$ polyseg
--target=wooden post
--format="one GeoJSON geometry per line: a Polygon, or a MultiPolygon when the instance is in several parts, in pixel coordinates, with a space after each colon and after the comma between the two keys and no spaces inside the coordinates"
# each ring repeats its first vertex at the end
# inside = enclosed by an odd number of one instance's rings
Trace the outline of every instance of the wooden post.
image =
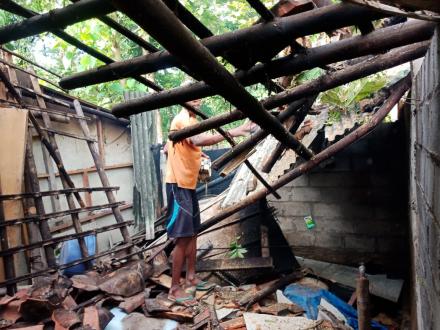
{"type": "MultiPolygon", "coordinates": [[[[45,145],[41,144],[42,153],[43,155],[43,159],[46,171],[48,174],[48,184],[49,190],[57,190],[57,185],[55,173],[53,164],[49,154],[47,150],[44,146],[45,145]]],[[[55,212],[60,211],[61,209],[60,203],[58,195],[54,195],[50,196],[52,211],[55,212]]]]}
{"type": "MultiPolygon", "coordinates": [[[[87,187],[86,188],[90,187],[89,180],[88,172],[85,168],[82,173],[82,177],[83,187],[87,187]]],[[[85,191],[85,196],[86,206],[92,206],[92,199],[91,194],[88,190],[86,193],[85,191]]]]}
{"type": "Polygon", "coordinates": [[[100,156],[102,165],[105,166],[106,163],[105,158],[105,148],[104,133],[103,129],[102,120],[97,116],[96,115],[96,120],[97,138],[98,142],[99,156],[100,156]]]}
{"type": "Polygon", "coordinates": [[[357,302],[358,320],[358,324],[359,330],[371,330],[370,308],[369,285],[369,280],[365,276],[365,266],[361,265],[359,268],[359,278],[356,279],[356,294],[357,302]]]}
{"type": "MultiPolygon", "coordinates": [[[[26,163],[27,173],[29,180],[31,191],[29,192],[36,193],[40,191],[38,176],[33,153],[32,146],[32,136],[29,131],[29,136],[26,143],[26,163]]],[[[43,240],[47,240],[52,238],[49,227],[47,221],[39,221],[38,225],[39,225],[40,232],[43,240]]],[[[54,250],[52,246],[45,246],[44,249],[47,262],[50,267],[56,266],[56,261],[54,253],[54,250]]],[[[34,197],[34,201],[36,209],[38,215],[41,216],[45,215],[45,211],[42,197],[38,196],[34,197]]]]}
{"type": "MultiPolygon", "coordinates": [[[[104,169],[98,149],[95,142],[88,140],[87,139],[87,143],[93,159],[95,164],[96,169],[101,181],[103,187],[111,187],[110,183],[104,169]]],[[[83,132],[84,136],[90,138],[91,136],[86,120],[79,119],[80,126],[83,132]]],[[[113,207],[112,210],[117,223],[123,223],[124,221],[121,211],[119,207],[113,207]]],[[[131,243],[131,239],[128,230],[126,226],[120,228],[123,239],[125,243],[131,243]]],[[[109,203],[116,203],[116,199],[112,190],[106,190],[105,192],[109,203]]],[[[76,99],[73,102],[76,112],[80,116],[84,116],[84,114],[80,104],[76,99]]]]}
{"type": "MultiPolygon", "coordinates": [[[[3,257],[2,270],[1,268],[0,281],[6,279],[11,279],[15,277],[15,272],[14,259],[12,255],[7,256],[3,257]]],[[[7,230],[0,227],[0,238],[1,242],[0,246],[2,251],[7,250],[9,246],[8,245],[7,230]]],[[[17,290],[16,284],[12,284],[7,286],[7,291],[8,295],[13,296],[17,290]]],[[[4,222],[5,220],[3,205],[3,201],[0,201],[0,222],[4,222]]],[[[2,193],[1,184],[1,176],[0,179],[0,194],[2,193]]]]}

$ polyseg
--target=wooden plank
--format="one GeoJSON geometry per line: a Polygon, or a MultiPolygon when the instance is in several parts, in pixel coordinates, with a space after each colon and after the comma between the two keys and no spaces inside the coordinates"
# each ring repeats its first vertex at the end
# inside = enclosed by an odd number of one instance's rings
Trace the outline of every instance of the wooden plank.
{"type": "MultiPolygon", "coordinates": [[[[32,141],[31,137],[29,137],[26,144],[26,169],[28,177],[29,183],[29,188],[32,190],[30,191],[35,193],[40,191],[39,181],[37,176],[37,172],[32,146],[32,141]]],[[[38,224],[39,229],[41,234],[42,240],[47,240],[53,238],[50,232],[48,223],[45,221],[40,221],[38,224]]],[[[55,256],[53,247],[48,246],[44,248],[47,264],[50,266],[55,266],[56,264],[55,256]]],[[[46,214],[42,197],[40,196],[38,197],[34,197],[35,206],[38,216],[42,217],[46,214]]]]}
{"type": "MultiPolygon", "coordinates": [[[[0,143],[0,171],[1,191],[6,194],[12,194],[21,193],[23,184],[25,157],[25,150],[27,131],[27,118],[28,112],[25,110],[0,108],[0,139],[3,143],[0,143]]],[[[20,201],[6,201],[3,203],[5,220],[23,217],[23,209],[20,201]]],[[[13,247],[21,244],[21,231],[19,227],[13,226],[6,229],[8,247],[13,247]]],[[[22,273],[18,270],[20,262],[25,264],[22,254],[21,256],[15,255],[14,262],[16,266],[16,274],[22,273]]],[[[3,276],[0,280],[4,280],[3,276]]]]}
{"type": "Polygon", "coordinates": [[[105,166],[105,150],[104,137],[104,133],[103,128],[102,121],[98,116],[96,119],[97,138],[99,153],[99,155],[101,159],[102,165],[105,166]]]}
{"type": "Polygon", "coordinates": [[[114,208],[118,207],[124,203],[122,202],[114,202],[116,203],[111,203],[87,207],[73,208],[69,208],[69,210],[49,213],[42,215],[32,215],[27,217],[11,219],[8,222],[0,224],[0,228],[5,227],[11,226],[11,225],[41,221],[64,216],[69,215],[78,215],[78,213],[87,212],[108,208],[114,208]]]}
{"type": "Polygon", "coordinates": [[[96,140],[92,138],[88,138],[74,134],[50,128],[44,128],[42,127],[41,129],[48,132],[59,135],[69,137],[74,139],[83,140],[94,142],[96,142],[96,140]]]}
{"type": "Polygon", "coordinates": [[[272,257],[265,258],[259,257],[252,257],[250,258],[245,258],[223,259],[209,259],[201,261],[198,261],[196,267],[197,271],[215,271],[219,270],[223,271],[234,270],[253,269],[260,268],[272,268],[273,266],[272,257]]]}
{"type": "Polygon", "coordinates": [[[4,195],[0,195],[0,200],[18,199],[27,198],[38,197],[51,196],[76,192],[86,192],[90,193],[99,191],[114,190],[119,190],[119,187],[115,186],[110,187],[88,187],[70,188],[66,189],[54,190],[34,192],[30,192],[15,194],[4,195]]]}
{"type": "MultiPolygon", "coordinates": [[[[113,214],[112,210],[106,210],[80,219],[81,224],[83,224],[91,222],[101,218],[113,214]]],[[[59,225],[51,227],[51,232],[54,233],[59,233],[69,229],[73,226],[72,225],[71,223],[64,223],[59,225]]],[[[120,209],[121,211],[127,209],[132,208],[134,204],[130,203],[129,204],[121,206],[120,209]]]]}
{"type": "MultiPolygon", "coordinates": [[[[3,259],[4,268],[2,265],[0,278],[5,279],[10,279],[15,277],[15,269],[13,260],[13,256],[5,256],[3,259]]],[[[1,242],[0,241],[2,251],[8,249],[7,239],[7,235],[6,231],[2,230],[0,234],[0,238],[1,242]]],[[[7,294],[12,296],[17,292],[16,283],[11,285],[7,286],[7,294]]],[[[5,220],[3,207],[3,203],[0,201],[0,223],[4,222],[5,220]]],[[[1,179],[0,181],[0,194],[1,192],[1,179]]]]}
{"type": "MultiPolygon", "coordinates": [[[[82,177],[83,187],[90,187],[88,172],[87,171],[83,171],[82,177]]],[[[85,194],[85,201],[87,206],[91,206],[92,204],[92,197],[90,192],[88,190],[85,194]]]]}
{"type": "MultiPolygon", "coordinates": [[[[133,163],[129,162],[125,163],[124,163],[112,165],[108,165],[104,167],[104,170],[120,169],[122,168],[133,167],[133,163]]],[[[69,175],[82,174],[85,169],[89,172],[96,172],[97,170],[95,166],[87,168],[75,170],[71,170],[67,172],[69,175]]],[[[40,179],[49,177],[47,173],[38,174],[40,179]]],[[[56,176],[59,176],[59,173],[55,173],[56,176]]]]}
{"type": "MultiPolygon", "coordinates": [[[[57,188],[58,186],[56,180],[54,167],[53,163],[48,151],[42,143],[41,146],[45,168],[48,174],[48,183],[49,189],[53,191],[59,189],[57,188]]],[[[61,208],[59,198],[57,195],[53,195],[50,197],[52,208],[52,212],[56,212],[61,210],[61,208]]],[[[40,178],[40,176],[37,177],[40,178]]]]}

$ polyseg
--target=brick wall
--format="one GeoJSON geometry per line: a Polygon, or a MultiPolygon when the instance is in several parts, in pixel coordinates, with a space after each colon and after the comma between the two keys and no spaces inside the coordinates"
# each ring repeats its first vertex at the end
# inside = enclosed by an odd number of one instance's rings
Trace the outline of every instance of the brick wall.
{"type": "Polygon", "coordinates": [[[411,121],[411,162],[410,201],[411,209],[410,216],[413,247],[412,251],[413,257],[413,284],[416,309],[412,311],[418,316],[412,320],[417,320],[418,329],[440,329],[440,273],[439,269],[440,253],[440,91],[439,87],[440,67],[439,62],[440,52],[439,27],[435,34],[428,52],[413,82],[412,98],[413,102],[411,121]]]}
{"type": "Polygon", "coordinates": [[[368,262],[370,267],[381,269],[392,269],[408,267],[409,260],[405,263],[394,261],[405,259],[408,244],[407,231],[408,226],[407,189],[407,172],[405,152],[405,135],[400,123],[383,124],[365,138],[352,145],[336,156],[330,164],[301,177],[279,190],[282,200],[269,199],[277,211],[281,226],[296,255],[332,262],[356,265],[360,261],[368,262]],[[317,226],[309,231],[306,227],[304,218],[311,214],[317,226]]]}

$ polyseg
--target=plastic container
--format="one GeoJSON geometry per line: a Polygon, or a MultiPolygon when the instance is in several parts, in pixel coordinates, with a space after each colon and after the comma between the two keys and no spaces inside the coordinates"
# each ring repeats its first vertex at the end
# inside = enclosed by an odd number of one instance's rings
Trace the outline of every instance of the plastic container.
{"type": "MultiPolygon", "coordinates": [[[[62,245],[59,260],[59,264],[61,265],[75,261],[80,260],[81,258],[81,254],[77,238],[73,240],[65,241],[62,245]]],[[[86,270],[85,264],[82,263],[77,265],[67,268],[62,271],[63,274],[70,277],[71,276],[84,273],[86,270]]],[[[87,248],[89,256],[95,255],[96,251],[96,236],[92,235],[84,237],[87,248]]]]}

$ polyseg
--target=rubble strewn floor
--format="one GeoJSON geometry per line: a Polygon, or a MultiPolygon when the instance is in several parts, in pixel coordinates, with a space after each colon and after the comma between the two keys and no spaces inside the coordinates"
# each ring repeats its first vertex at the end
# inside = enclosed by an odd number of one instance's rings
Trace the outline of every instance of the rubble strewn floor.
{"type": "MultiPolygon", "coordinates": [[[[258,284],[247,284],[239,286],[227,285],[217,285],[208,291],[197,291],[195,295],[198,305],[189,307],[169,300],[168,295],[171,279],[162,265],[154,267],[141,260],[133,261],[117,269],[102,271],[92,271],[69,278],[59,274],[37,279],[33,285],[21,288],[13,297],[5,296],[0,299],[0,329],[101,329],[105,330],[128,329],[220,329],[228,330],[245,329],[253,330],[262,329],[351,329],[354,321],[349,318],[344,306],[352,307],[344,302],[338,303],[339,299],[329,292],[324,282],[309,276],[306,272],[298,272],[258,284]],[[286,284],[283,280],[296,278],[295,284],[290,284],[283,294],[281,284],[286,284]],[[311,301],[323,293],[319,306],[312,306],[311,301]],[[292,301],[307,301],[307,307],[292,301]],[[292,299],[291,292],[295,292],[297,296],[292,299]],[[312,316],[317,311],[318,317],[312,316]]],[[[384,313],[379,313],[375,320],[387,325],[386,327],[376,322],[372,327],[379,329],[397,329],[397,322],[384,313]]]]}

